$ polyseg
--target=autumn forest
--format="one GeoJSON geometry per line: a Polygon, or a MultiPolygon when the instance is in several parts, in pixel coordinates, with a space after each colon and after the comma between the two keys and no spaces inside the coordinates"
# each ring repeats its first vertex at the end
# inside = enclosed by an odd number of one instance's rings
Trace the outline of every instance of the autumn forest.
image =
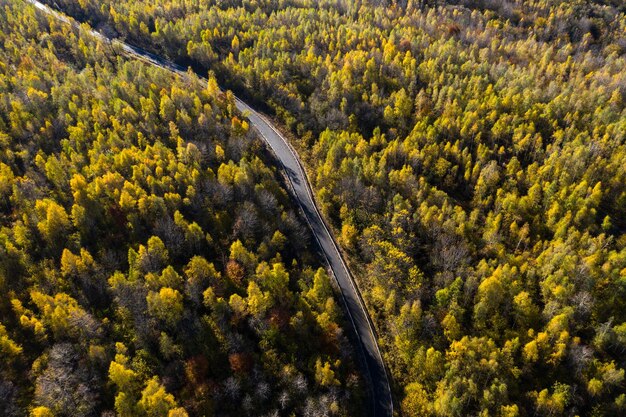
{"type": "Polygon", "coordinates": [[[621,0],[44,0],[45,4],[83,25],[72,25],[24,0],[0,0],[0,416],[62,417],[67,416],[369,416],[373,384],[345,295],[276,153],[237,105],[235,95],[268,117],[300,156],[320,213],[337,242],[371,322],[391,390],[394,417],[624,416],[626,407],[626,7],[621,0]],[[123,41],[189,70],[179,74],[126,54],[123,41]]]}

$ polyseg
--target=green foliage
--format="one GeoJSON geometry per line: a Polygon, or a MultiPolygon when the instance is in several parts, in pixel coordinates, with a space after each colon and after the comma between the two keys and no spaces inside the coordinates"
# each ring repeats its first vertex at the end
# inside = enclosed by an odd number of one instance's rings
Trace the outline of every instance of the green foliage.
{"type": "MultiPolygon", "coordinates": [[[[323,297],[309,298],[309,287],[329,286],[326,275],[313,279],[313,269],[320,266],[307,246],[309,237],[275,169],[271,167],[259,140],[236,110],[232,93],[222,93],[211,76],[207,85],[191,73],[182,77],[141,62],[122,58],[117,45],[104,42],[43,14],[25,2],[10,2],[0,8],[0,286],[4,298],[0,302],[0,415],[69,416],[85,417],[99,415],[184,417],[189,415],[360,414],[360,405],[350,399],[362,392],[361,381],[329,289],[323,289],[323,297]],[[334,366],[318,381],[316,360],[321,355],[334,366]]],[[[150,40],[151,28],[166,36],[173,31],[159,22],[147,23],[138,15],[132,25],[150,40]]],[[[188,47],[197,57],[210,50],[199,43],[188,47]]],[[[108,7],[84,3],[97,16],[108,7]]],[[[126,18],[110,10],[120,24],[126,18]]]]}
{"type": "MultiPolygon", "coordinates": [[[[405,415],[623,415],[626,405],[622,383],[626,342],[626,127],[624,87],[626,9],[618,1],[417,1],[395,2],[310,0],[205,2],[108,0],[56,0],[62,9],[154,52],[215,72],[225,85],[264,105],[300,139],[294,142],[306,159],[319,202],[349,255],[376,326],[405,415]]],[[[61,36],[48,36],[43,47],[5,41],[6,59],[23,71],[43,61],[59,75],[27,77],[2,101],[0,177],[13,184],[0,186],[0,210],[10,216],[0,280],[16,276],[24,289],[34,280],[56,283],[51,293],[69,293],[81,268],[68,261],[60,277],[44,258],[58,259],[65,248],[77,255],[84,246],[108,276],[126,266],[102,265],[112,258],[100,250],[131,241],[130,269],[110,278],[117,334],[141,344],[149,327],[141,324],[148,292],[167,287],[183,293],[176,283],[152,285],[169,262],[186,281],[183,298],[202,310],[212,339],[225,346],[234,334],[223,323],[259,322],[303,336],[312,327],[323,329],[322,346],[333,347],[333,302],[320,274],[287,268],[289,257],[303,249],[291,216],[284,212],[285,195],[243,137],[250,135],[227,95],[220,96],[215,78],[190,96],[189,88],[151,72],[152,88],[134,66],[120,63],[126,75],[110,77],[101,46],[88,54],[90,42],[65,28],[61,36]],[[194,256],[202,256],[218,274],[191,280],[182,267],[194,256]],[[145,244],[154,234],[168,251],[153,258],[145,244]],[[27,201],[45,178],[45,191],[33,208],[27,201]],[[271,289],[293,292],[299,272],[302,290],[284,298],[271,289]],[[86,95],[76,86],[94,86],[98,94],[86,95]],[[273,270],[279,252],[285,273],[273,270]],[[68,61],[84,70],[80,76],[63,63],[68,61]],[[38,274],[25,274],[31,262],[39,265],[38,274]],[[33,160],[34,179],[21,162],[33,160]],[[271,239],[279,230],[288,240],[271,239]],[[210,204],[204,197],[207,190],[214,192],[210,204]]],[[[295,353],[289,342],[255,324],[246,335],[261,338],[266,368],[279,369],[279,351],[295,353]]],[[[27,304],[19,314],[25,332],[50,327],[48,316],[37,317],[27,304]]],[[[308,377],[324,382],[331,359],[308,365],[308,377]]],[[[102,290],[78,279],[85,298],[95,300],[102,290]]],[[[25,290],[15,296],[29,304],[25,290]]],[[[240,392],[241,386],[231,382],[230,392],[240,392]]],[[[73,325],[60,328],[71,338],[73,325]]]]}
{"type": "MultiPolygon", "coordinates": [[[[177,0],[160,0],[161,8],[146,8],[132,1],[112,2],[92,20],[114,24],[118,31],[148,49],[219,71],[221,81],[250,98],[264,103],[300,140],[295,143],[307,160],[323,213],[329,218],[351,259],[372,315],[407,415],[565,415],[573,413],[619,415],[624,389],[606,385],[598,367],[612,366],[616,381],[623,369],[625,272],[626,164],[623,73],[625,12],[616,2],[467,2],[311,2],[299,0],[278,4],[231,1],[225,9],[212,2],[185,8],[184,18],[175,15],[177,0]],[[149,40],[122,16],[134,15],[147,25],[156,21],[149,40]]],[[[289,294],[270,272],[270,265],[249,252],[250,243],[243,238],[232,245],[226,276],[243,291],[228,298],[238,323],[246,316],[264,317],[282,301],[268,292],[272,287],[289,294]],[[244,277],[256,272],[255,280],[246,286],[244,277]]],[[[323,328],[333,309],[322,307],[329,294],[317,274],[305,294],[323,328]]],[[[247,170],[227,163],[216,172],[220,184],[245,187],[252,181],[247,170]]],[[[75,16],[87,16],[84,5],[75,16]]]]}

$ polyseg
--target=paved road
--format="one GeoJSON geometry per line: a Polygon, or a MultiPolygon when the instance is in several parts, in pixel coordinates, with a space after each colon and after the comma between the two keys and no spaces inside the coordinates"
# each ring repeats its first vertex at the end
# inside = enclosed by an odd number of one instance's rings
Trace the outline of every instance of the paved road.
{"type": "Polygon", "coordinates": [[[281,163],[291,183],[294,193],[334,275],[339,286],[350,320],[360,344],[359,348],[363,357],[371,388],[370,397],[372,401],[373,414],[377,417],[392,416],[393,412],[392,398],[386,371],[369,317],[350,273],[329,230],[326,226],[313,199],[308,180],[296,153],[284,137],[265,117],[252,109],[241,100],[237,99],[237,107],[250,121],[269,145],[281,163]]]}
{"type": "MultiPolygon", "coordinates": [[[[372,414],[376,417],[393,416],[393,404],[388,378],[372,325],[363,302],[335,241],[331,233],[324,222],[314,201],[308,179],[297,154],[282,134],[262,115],[254,110],[237,97],[236,104],[239,111],[243,113],[269,146],[281,164],[291,184],[293,193],[304,213],[306,219],[323,253],[340,289],[347,312],[359,344],[359,349],[370,385],[370,398],[372,402],[372,414]]],[[[118,42],[126,54],[180,74],[186,74],[186,69],[137,47],[118,42]]],[[[71,24],[76,25],[75,21],[53,10],[36,0],[26,0],[44,12],[71,24]]],[[[92,29],[91,34],[101,39],[108,39],[92,29]]]]}

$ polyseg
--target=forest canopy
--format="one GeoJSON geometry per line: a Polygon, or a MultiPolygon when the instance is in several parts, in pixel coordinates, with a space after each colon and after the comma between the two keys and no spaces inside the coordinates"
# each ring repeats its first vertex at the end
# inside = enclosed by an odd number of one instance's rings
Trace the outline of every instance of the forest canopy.
{"type": "MultiPolygon", "coordinates": [[[[368,1],[364,0],[239,0],[191,2],[182,0],[56,0],[49,3],[97,29],[201,71],[213,70],[219,82],[257,103],[291,132],[308,168],[320,206],[346,252],[377,329],[402,416],[620,416],[626,413],[626,145],[626,18],[623,2],[615,0],[449,0],[368,1]]],[[[35,246],[46,250],[41,259],[58,258],[68,246],[79,257],[75,237],[65,242],[57,238],[80,227],[90,234],[90,222],[75,224],[68,195],[80,196],[80,181],[64,178],[63,160],[41,159],[32,170],[48,179],[51,193],[34,207],[30,218],[13,220],[11,240],[18,260],[35,246]],[[50,245],[18,246],[36,237],[50,245]]],[[[7,102],[7,126],[18,123],[17,133],[8,129],[3,143],[13,146],[33,136],[33,118],[20,116],[29,103],[46,102],[47,98],[26,89],[16,108],[7,102]]],[[[176,119],[177,135],[188,135],[195,126],[179,108],[185,103],[172,92],[151,114],[176,119]]],[[[178,295],[153,287],[148,307],[164,327],[170,322],[158,313],[163,305],[177,306],[178,295]]],[[[150,246],[148,232],[135,242],[143,246],[153,273],[166,264],[157,241],[150,246]]],[[[234,162],[212,172],[239,197],[235,169],[242,164],[234,162]]],[[[25,314],[24,324],[34,332],[55,331],[41,318],[25,314]]],[[[195,184],[178,193],[183,204],[205,195],[195,184]]],[[[7,332],[4,350],[19,358],[22,346],[7,332]]],[[[67,124],[78,118],[83,101],[67,102],[67,124]]],[[[15,199],[14,187],[0,187],[7,210],[15,199]]],[[[251,272],[243,255],[234,259],[244,272],[232,266],[234,276],[251,272]]],[[[4,161],[0,173],[12,179],[21,172],[4,161]]],[[[83,56],[67,46],[58,49],[79,63],[83,56]]],[[[243,301],[232,297],[227,302],[234,311],[243,310],[243,301]]],[[[116,183],[113,177],[93,189],[104,191],[116,183]]],[[[218,230],[231,231],[221,223],[230,216],[215,216],[218,230]]],[[[217,263],[216,271],[227,277],[228,262],[217,263]]],[[[128,189],[129,205],[140,198],[138,192],[128,189]]],[[[37,303],[58,303],[43,292],[37,303]]],[[[34,187],[22,186],[18,195],[32,195],[34,187]]],[[[147,199],[142,207],[158,208],[160,203],[147,199]]],[[[38,140],[45,153],[54,143],[38,140]]],[[[264,302],[254,302],[253,311],[263,311],[264,302]]],[[[321,362],[311,364],[318,371],[329,369],[321,362]]],[[[318,375],[321,386],[334,378],[318,375]]],[[[155,178],[141,187],[158,187],[155,178]]],[[[170,147],[178,146],[168,129],[170,147]]],[[[150,175],[137,167],[137,178],[150,175]]],[[[40,271],[54,270],[45,261],[40,271]]],[[[183,166],[194,160],[188,153],[183,166]]]]}
{"type": "Polygon", "coordinates": [[[236,110],[232,93],[221,93],[213,77],[206,83],[191,73],[180,77],[162,69],[121,57],[117,44],[103,42],[22,2],[2,2],[0,16],[0,295],[0,416],[128,416],[181,417],[189,415],[358,415],[364,402],[362,382],[328,276],[311,247],[311,238],[261,142],[236,110]]]}

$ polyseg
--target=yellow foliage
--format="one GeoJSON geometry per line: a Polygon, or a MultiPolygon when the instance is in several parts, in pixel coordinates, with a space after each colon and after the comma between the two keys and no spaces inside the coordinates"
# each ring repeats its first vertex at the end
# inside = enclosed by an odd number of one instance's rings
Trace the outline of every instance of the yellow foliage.
{"type": "Polygon", "coordinates": [[[20,355],[22,351],[22,347],[9,338],[5,326],[0,322],[0,355],[6,360],[10,360],[15,357],[20,355]]]}
{"type": "Polygon", "coordinates": [[[322,386],[326,386],[339,385],[339,381],[335,378],[335,373],[332,369],[330,363],[326,362],[322,363],[321,359],[318,358],[316,362],[315,369],[315,378],[318,383],[322,386]]]}
{"type": "MultiPolygon", "coordinates": [[[[144,411],[148,417],[168,417],[170,411],[176,408],[176,402],[172,394],[167,393],[164,387],[158,381],[157,377],[154,377],[149,380],[141,394],[141,398],[138,404],[144,411]]],[[[176,415],[181,416],[178,412],[176,415]]]]}
{"type": "Polygon", "coordinates": [[[54,415],[52,411],[48,408],[43,406],[39,406],[32,409],[30,415],[32,417],[54,417],[54,415]]]}

